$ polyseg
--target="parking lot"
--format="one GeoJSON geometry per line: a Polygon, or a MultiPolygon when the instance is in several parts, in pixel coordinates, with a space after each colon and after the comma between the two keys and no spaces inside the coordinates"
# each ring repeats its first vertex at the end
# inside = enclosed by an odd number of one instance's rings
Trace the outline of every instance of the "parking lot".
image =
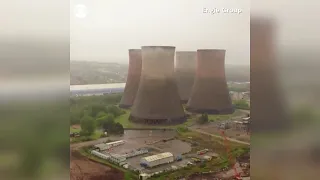
{"type": "Polygon", "coordinates": [[[192,160],[188,158],[183,159],[180,161],[175,161],[171,163],[167,164],[160,165],[156,167],[150,168],[145,168],[141,166],[140,165],[140,160],[143,156],[144,157],[151,155],[152,154],[147,154],[149,155],[138,156],[131,158],[127,159],[128,162],[132,168],[137,169],[139,169],[141,172],[151,174],[149,173],[153,173],[163,171],[170,169],[172,169],[172,166],[180,167],[182,166],[186,166],[188,161],[192,160]]]}
{"type": "Polygon", "coordinates": [[[203,156],[210,156],[214,159],[219,156],[214,152],[210,151],[200,155],[194,152],[190,153],[192,148],[190,143],[175,138],[175,132],[158,130],[156,131],[144,131],[136,132],[132,130],[126,132],[124,137],[117,138],[117,140],[124,140],[126,143],[114,147],[101,153],[107,154],[111,153],[113,154],[124,155],[128,153],[142,149],[148,149],[148,153],[128,158],[121,162],[121,166],[127,163],[124,167],[128,168],[131,170],[137,171],[137,170],[141,173],[152,174],[156,174],[168,171],[177,170],[186,166],[195,164],[203,159],[208,158],[203,156]],[[162,164],[152,168],[147,168],[140,165],[141,158],[161,153],[168,152],[173,154],[175,161],[167,164],[162,164]],[[182,160],[176,162],[176,157],[182,155],[182,160]]]}
{"type": "Polygon", "coordinates": [[[149,151],[148,153],[125,159],[128,164],[129,164],[129,168],[133,170],[143,170],[140,172],[149,173],[153,173],[166,170],[167,169],[175,169],[174,165],[178,168],[182,166],[186,166],[188,161],[192,160],[188,158],[184,158],[180,161],[174,161],[173,163],[161,165],[157,167],[145,169],[140,164],[141,157],[145,157],[165,152],[171,152],[175,157],[191,151],[191,145],[188,143],[174,138],[175,132],[169,131],[163,131],[159,130],[155,131],[144,131],[136,132],[131,130],[125,132],[125,136],[116,140],[123,140],[126,142],[121,145],[113,147],[108,150],[102,151],[102,153],[107,154],[111,153],[116,154],[123,155],[132,151],[140,149],[145,149],[146,147],[149,151]]]}

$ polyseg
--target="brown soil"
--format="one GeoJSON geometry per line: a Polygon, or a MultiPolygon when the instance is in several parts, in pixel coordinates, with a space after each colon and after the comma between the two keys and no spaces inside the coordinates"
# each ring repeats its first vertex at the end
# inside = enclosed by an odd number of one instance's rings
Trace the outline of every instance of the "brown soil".
{"type": "Polygon", "coordinates": [[[94,162],[83,156],[78,152],[76,151],[72,151],[70,157],[70,180],[120,180],[124,180],[124,175],[122,172],[104,165],[94,162]]]}
{"type": "Polygon", "coordinates": [[[213,174],[203,175],[205,174],[201,175],[193,174],[195,175],[191,175],[188,179],[189,180],[205,180],[203,179],[212,180],[220,180],[220,178],[218,178],[213,174]]]}
{"type": "Polygon", "coordinates": [[[70,126],[74,129],[81,129],[81,126],[78,124],[70,126]]]}
{"type": "MultiPolygon", "coordinates": [[[[189,180],[205,180],[203,179],[212,180],[233,180],[236,178],[232,177],[234,176],[226,178],[222,178],[222,174],[220,173],[214,173],[210,174],[201,174],[203,175],[195,174],[191,175],[188,179],[189,180]]],[[[250,153],[247,153],[238,158],[239,163],[241,164],[245,163],[249,164],[249,166],[247,167],[242,167],[242,171],[243,171],[242,175],[244,175],[244,177],[250,176],[250,157],[250,153]]],[[[229,169],[228,171],[233,171],[233,169],[229,169]]]]}

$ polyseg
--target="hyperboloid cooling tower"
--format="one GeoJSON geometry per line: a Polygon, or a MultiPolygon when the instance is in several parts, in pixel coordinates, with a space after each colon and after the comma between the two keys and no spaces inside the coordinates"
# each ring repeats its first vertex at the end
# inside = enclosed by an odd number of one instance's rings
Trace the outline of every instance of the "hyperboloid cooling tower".
{"type": "Polygon", "coordinates": [[[180,97],[182,103],[187,103],[191,94],[192,89],[194,81],[195,74],[196,60],[197,53],[194,51],[177,51],[176,54],[176,59],[175,74],[178,90],[180,97]]]}
{"type": "Polygon", "coordinates": [[[142,50],[142,70],[140,80],[139,88],[131,111],[130,120],[137,122],[146,123],[151,123],[155,124],[160,123],[178,123],[182,122],[186,119],[184,111],[182,106],[180,102],[180,98],[178,92],[174,77],[174,65],[175,47],[167,46],[143,46],[141,50],[142,50]]]}
{"type": "Polygon", "coordinates": [[[261,18],[251,20],[250,35],[250,53],[251,89],[251,118],[252,122],[251,124],[252,132],[261,132],[265,131],[268,132],[276,130],[281,130],[289,125],[288,117],[285,109],[283,96],[278,81],[279,76],[278,76],[276,60],[273,46],[274,44],[274,34],[272,20],[261,18]]]}
{"type": "Polygon", "coordinates": [[[129,49],[129,66],[126,84],[125,86],[124,93],[120,102],[120,103],[119,107],[124,108],[128,108],[132,106],[137,92],[138,90],[140,79],[142,65],[142,61],[141,50],[139,49],[129,49]]]}
{"type": "Polygon", "coordinates": [[[187,104],[187,110],[191,112],[199,113],[218,114],[230,114],[234,112],[231,99],[230,97],[225,75],[225,50],[211,49],[201,49],[197,51],[197,63],[196,76],[194,84],[192,90],[191,96],[187,104]]]}

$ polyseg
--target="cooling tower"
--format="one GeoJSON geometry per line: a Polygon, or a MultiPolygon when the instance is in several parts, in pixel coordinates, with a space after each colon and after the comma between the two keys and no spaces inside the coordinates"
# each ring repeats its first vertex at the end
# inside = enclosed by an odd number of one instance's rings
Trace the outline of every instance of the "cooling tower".
{"type": "Polygon", "coordinates": [[[251,21],[250,52],[251,89],[251,115],[250,119],[252,120],[251,126],[252,132],[258,132],[278,130],[288,125],[288,118],[284,106],[284,101],[280,87],[278,83],[279,78],[277,70],[277,63],[274,51],[274,41],[273,43],[274,35],[272,21],[265,19],[254,19],[251,21]]]}
{"type": "Polygon", "coordinates": [[[196,60],[196,55],[197,55],[195,51],[177,51],[176,54],[176,60],[175,73],[176,81],[178,89],[178,92],[182,103],[187,103],[191,94],[192,88],[194,81],[195,74],[196,60]]]}
{"type": "Polygon", "coordinates": [[[175,47],[165,46],[143,46],[141,50],[142,50],[142,69],[139,87],[131,112],[130,119],[135,122],[146,123],[151,123],[155,124],[162,123],[179,123],[185,121],[185,114],[182,106],[180,102],[180,98],[178,92],[174,77],[174,65],[175,47]]]}
{"type": "Polygon", "coordinates": [[[209,49],[201,49],[197,51],[197,59],[196,76],[194,84],[192,90],[191,96],[187,104],[187,110],[191,112],[197,113],[220,114],[230,114],[234,112],[231,99],[230,97],[225,75],[225,50],[209,49]]]}
{"type": "Polygon", "coordinates": [[[124,108],[128,108],[132,106],[137,92],[138,90],[141,72],[142,63],[141,50],[139,49],[129,49],[129,65],[127,79],[124,91],[124,93],[120,102],[120,103],[119,107],[124,108]]]}

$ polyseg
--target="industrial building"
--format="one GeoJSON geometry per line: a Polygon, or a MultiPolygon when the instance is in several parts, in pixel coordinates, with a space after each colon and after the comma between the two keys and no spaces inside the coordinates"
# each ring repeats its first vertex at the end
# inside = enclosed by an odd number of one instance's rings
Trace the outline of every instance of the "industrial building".
{"type": "Polygon", "coordinates": [[[123,155],[114,154],[110,154],[109,160],[114,163],[119,164],[121,166],[126,163],[125,160],[126,162],[126,157],[122,156],[123,155]]]}
{"type": "Polygon", "coordinates": [[[122,155],[107,153],[109,154],[103,154],[97,151],[93,150],[92,149],[91,154],[92,154],[100,158],[105,159],[117,164],[121,165],[126,164],[126,157],[122,155]]]}
{"type": "Polygon", "coordinates": [[[246,100],[246,101],[250,100],[250,92],[240,92],[230,91],[229,94],[232,100],[246,100]]]}
{"type": "Polygon", "coordinates": [[[99,95],[116,93],[120,93],[124,92],[125,84],[126,83],[112,83],[110,84],[100,84],[82,85],[70,85],[70,95],[73,96],[84,96],[99,95]]]}
{"type": "Polygon", "coordinates": [[[129,49],[129,65],[127,79],[123,95],[120,102],[119,107],[124,108],[128,108],[132,106],[137,92],[139,87],[139,83],[141,74],[142,62],[141,50],[139,49],[129,49]]]}
{"type": "Polygon", "coordinates": [[[197,63],[196,76],[191,95],[186,108],[187,111],[197,113],[220,114],[232,114],[234,111],[227,84],[225,74],[225,55],[226,51],[218,49],[198,49],[197,52],[197,63]]]}
{"type": "Polygon", "coordinates": [[[123,140],[118,140],[120,141],[108,142],[110,143],[105,143],[94,145],[94,146],[97,150],[102,151],[110,149],[110,148],[118,146],[123,144],[126,142],[123,140]]]}
{"type": "Polygon", "coordinates": [[[191,94],[192,89],[194,81],[196,64],[196,60],[197,52],[195,51],[177,51],[176,54],[175,75],[179,94],[182,103],[187,103],[191,94]]]}
{"type": "Polygon", "coordinates": [[[140,155],[148,153],[150,151],[147,149],[137,149],[139,150],[134,150],[130,152],[125,154],[124,157],[129,158],[140,155]]]}
{"type": "Polygon", "coordinates": [[[105,144],[110,148],[118,146],[123,144],[126,142],[123,140],[118,140],[120,141],[116,141],[107,143],[105,144]]]}
{"type": "Polygon", "coordinates": [[[104,143],[99,144],[95,145],[94,144],[94,148],[99,151],[103,151],[109,149],[109,146],[104,143]]]}
{"type": "Polygon", "coordinates": [[[249,122],[250,117],[246,117],[248,118],[242,118],[242,120],[240,121],[233,121],[234,123],[234,127],[236,130],[249,131],[250,120],[249,122]]]}
{"type": "Polygon", "coordinates": [[[94,150],[93,151],[92,149],[91,154],[95,155],[100,158],[108,160],[110,157],[109,155],[106,155],[94,150]]]}
{"type": "Polygon", "coordinates": [[[174,158],[173,154],[169,152],[164,152],[166,153],[163,153],[142,158],[140,162],[148,167],[153,167],[163,164],[167,164],[173,162],[174,162],[174,158]]]}
{"type": "Polygon", "coordinates": [[[139,86],[129,119],[132,121],[139,123],[148,123],[155,124],[166,123],[170,124],[177,123],[182,123],[187,119],[183,108],[181,104],[174,76],[174,65],[175,47],[169,46],[142,46],[141,50],[142,58],[142,68],[139,86]]]}

